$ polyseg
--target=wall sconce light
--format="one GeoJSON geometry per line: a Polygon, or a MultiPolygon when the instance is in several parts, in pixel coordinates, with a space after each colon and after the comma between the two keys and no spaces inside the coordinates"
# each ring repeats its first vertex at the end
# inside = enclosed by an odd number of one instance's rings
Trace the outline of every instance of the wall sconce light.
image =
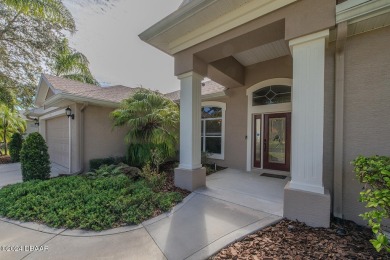
{"type": "Polygon", "coordinates": [[[72,114],[72,109],[71,111],[70,107],[69,107],[65,109],[66,115],[69,119],[70,118],[74,119],[74,114],[72,114]]]}
{"type": "Polygon", "coordinates": [[[37,126],[39,126],[39,119],[37,118],[34,119],[34,124],[37,126]]]}

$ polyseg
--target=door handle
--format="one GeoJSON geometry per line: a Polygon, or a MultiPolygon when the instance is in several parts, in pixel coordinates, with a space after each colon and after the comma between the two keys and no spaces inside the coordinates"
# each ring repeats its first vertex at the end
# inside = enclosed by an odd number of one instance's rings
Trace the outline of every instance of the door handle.
{"type": "Polygon", "coordinates": [[[267,139],[262,140],[264,141],[263,143],[263,147],[265,153],[267,149],[267,139]]]}

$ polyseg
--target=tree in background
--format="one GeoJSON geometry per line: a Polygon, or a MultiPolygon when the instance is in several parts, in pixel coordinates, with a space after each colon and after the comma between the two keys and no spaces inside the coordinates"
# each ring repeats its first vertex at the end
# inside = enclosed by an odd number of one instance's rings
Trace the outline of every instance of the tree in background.
{"type": "Polygon", "coordinates": [[[54,59],[53,70],[56,76],[58,76],[91,84],[98,85],[98,82],[94,78],[89,68],[89,62],[86,56],[81,53],[76,51],[68,46],[68,39],[63,39],[57,47],[56,53],[54,59]]]}
{"type": "Polygon", "coordinates": [[[114,126],[126,126],[129,130],[124,140],[130,144],[128,154],[129,163],[137,166],[141,166],[152,160],[152,151],[158,152],[160,158],[167,158],[175,155],[179,132],[179,110],[177,104],[158,93],[145,89],[141,89],[132,96],[122,102],[120,108],[111,113],[114,120],[114,126]]]}
{"type": "MultiPolygon", "coordinates": [[[[65,34],[70,34],[74,33],[76,29],[74,20],[70,12],[64,5],[61,0],[0,0],[0,101],[1,99],[1,94],[12,92],[19,106],[27,108],[31,106],[39,74],[48,69],[52,68],[55,59],[59,57],[59,46],[64,46],[74,53],[77,53],[70,48],[65,40],[65,34]]],[[[88,64],[86,58],[81,58],[81,55],[73,55],[79,58],[73,58],[73,62],[88,64]]],[[[84,77],[77,77],[73,74],[73,79],[80,80],[85,82],[94,78],[90,76],[84,77]]],[[[108,3],[111,1],[97,0],[87,0],[101,4],[108,3]]],[[[88,74],[84,72],[84,76],[88,74]]]]}
{"type": "Polygon", "coordinates": [[[23,138],[21,134],[19,133],[14,133],[11,138],[11,140],[9,144],[10,157],[11,157],[12,162],[19,162],[20,160],[20,152],[22,148],[23,140],[23,138]]]}
{"type": "Polygon", "coordinates": [[[3,104],[0,104],[0,128],[1,134],[0,141],[5,143],[5,154],[9,153],[8,152],[8,142],[9,142],[12,135],[12,134],[17,133],[21,133],[25,132],[26,128],[26,123],[24,119],[22,119],[17,111],[12,109],[7,106],[3,104]]]}

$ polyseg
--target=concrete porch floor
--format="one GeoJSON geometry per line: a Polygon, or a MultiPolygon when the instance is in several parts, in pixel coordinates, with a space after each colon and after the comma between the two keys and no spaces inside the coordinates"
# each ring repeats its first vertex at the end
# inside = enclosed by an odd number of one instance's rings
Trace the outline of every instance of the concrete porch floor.
{"type": "Polygon", "coordinates": [[[252,172],[248,172],[229,168],[215,173],[207,177],[206,187],[196,190],[195,193],[206,195],[229,202],[264,212],[279,216],[283,216],[283,201],[284,187],[291,178],[282,179],[260,176],[262,172],[257,170],[252,172]]]}

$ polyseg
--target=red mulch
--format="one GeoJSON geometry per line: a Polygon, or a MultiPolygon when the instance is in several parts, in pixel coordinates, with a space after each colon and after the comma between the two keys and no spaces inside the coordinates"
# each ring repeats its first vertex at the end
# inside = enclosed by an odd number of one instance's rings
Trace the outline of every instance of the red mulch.
{"type": "Polygon", "coordinates": [[[368,229],[349,221],[345,221],[341,224],[332,223],[331,228],[327,229],[323,228],[315,228],[309,227],[302,223],[294,221],[282,220],[281,222],[246,237],[240,241],[233,244],[223,249],[216,255],[210,258],[215,260],[228,259],[295,259],[390,259],[390,254],[385,252],[377,253],[369,241],[372,237],[372,232],[368,229]]]}
{"type": "Polygon", "coordinates": [[[4,156],[0,156],[0,164],[7,164],[12,162],[10,156],[6,155],[4,156]]]}

